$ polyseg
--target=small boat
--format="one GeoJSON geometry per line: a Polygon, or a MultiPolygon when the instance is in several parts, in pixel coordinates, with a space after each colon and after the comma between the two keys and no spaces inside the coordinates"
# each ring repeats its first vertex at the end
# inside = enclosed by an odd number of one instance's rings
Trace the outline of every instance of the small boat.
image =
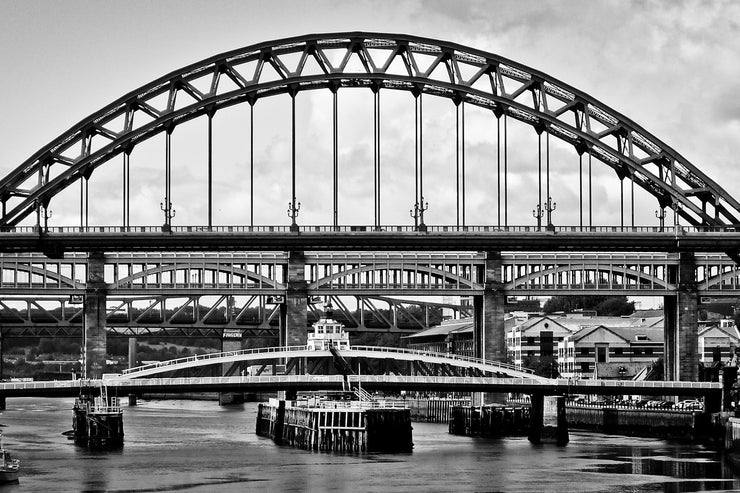
{"type": "Polygon", "coordinates": [[[10,453],[5,450],[2,443],[2,435],[0,432],[0,484],[11,483],[18,482],[18,477],[20,466],[20,460],[16,458],[11,458],[10,453]]]}

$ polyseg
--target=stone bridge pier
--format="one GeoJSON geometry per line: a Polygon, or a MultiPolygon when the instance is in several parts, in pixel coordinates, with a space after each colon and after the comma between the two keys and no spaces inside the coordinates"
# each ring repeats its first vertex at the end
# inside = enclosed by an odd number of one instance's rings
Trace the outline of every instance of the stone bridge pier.
{"type": "Polygon", "coordinates": [[[671,381],[697,381],[699,360],[698,345],[698,293],[696,281],[696,266],[694,254],[686,252],[680,253],[678,268],[668,274],[677,287],[676,296],[664,296],[664,380],[671,381]]]}
{"type": "MultiPolygon", "coordinates": [[[[502,258],[500,252],[487,252],[483,274],[484,278],[477,280],[484,285],[484,294],[473,296],[474,332],[475,357],[496,361],[504,361],[507,353],[504,317],[506,297],[502,280],[502,258]]],[[[504,394],[487,393],[482,395],[474,396],[474,404],[497,402],[503,403],[506,399],[504,394]]]]}
{"type": "Polygon", "coordinates": [[[106,333],[106,311],[107,289],[104,276],[105,259],[103,253],[90,253],[88,257],[85,296],[83,307],[84,313],[84,332],[83,336],[84,356],[84,378],[93,379],[100,379],[105,370],[107,338],[106,333]]]}

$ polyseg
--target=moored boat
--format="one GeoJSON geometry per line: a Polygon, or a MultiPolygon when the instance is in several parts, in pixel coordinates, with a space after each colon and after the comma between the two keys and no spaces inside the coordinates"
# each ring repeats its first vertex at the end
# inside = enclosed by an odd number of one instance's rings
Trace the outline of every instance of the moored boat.
{"type": "Polygon", "coordinates": [[[18,482],[19,478],[20,460],[16,458],[12,458],[9,452],[5,451],[2,441],[2,434],[0,434],[0,484],[11,483],[18,482]]]}

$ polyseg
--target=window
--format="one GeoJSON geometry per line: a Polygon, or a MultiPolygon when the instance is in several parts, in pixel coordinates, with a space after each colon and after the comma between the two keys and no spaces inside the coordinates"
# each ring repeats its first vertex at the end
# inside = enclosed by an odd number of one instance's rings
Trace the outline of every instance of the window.
{"type": "Polygon", "coordinates": [[[651,348],[646,348],[645,350],[645,354],[648,355],[652,355],[653,353],[653,349],[651,348]]]}
{"type": "Polygon", "coordinates": [[[642,354],[642,350],[637,348],[636,347],[633,351],[633,354],[637,356],[637,355],[641,355],[642,354]]]}
{"type": "Polygon", "coordinates": [[[527,337],[527,343],[528,345],[532,345],[535,344],[535,337],[527,337]]]}
{"type": "Polygon", "coordinates": [[[588,348],[585,347],[580,349],[580,354],[583,355],[588,355],[589,353],[589,348],[588,348]]]}
{"type": "Polygon", "coordinates": [[[614,354],[617,355],[622,355],[623,353],[623,348],[615,348],[614,350],[614,354]]]}
{"type": "Polygon", "coordinates": [[[581,366],[581,371],[584,372],[590,372],[590,364],[587,362],[583,362],[579,365],[581,366]]]}

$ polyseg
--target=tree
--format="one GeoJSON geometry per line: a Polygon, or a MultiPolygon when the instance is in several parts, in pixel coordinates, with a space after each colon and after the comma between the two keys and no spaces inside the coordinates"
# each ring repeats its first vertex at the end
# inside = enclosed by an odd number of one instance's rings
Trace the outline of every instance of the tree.
{"type": "Polygon", "coordinates": [[[559,371],[557,357],[553,355],[548,356],[542,356],[538,357],[532,356],[533,357],[528,356],[523,359],[522,366],[531,369],[537,375],[548,378],[557,378],[559,375],[559,371]]]}
{"type": "Polygon", "coordinates": [[[544,305],[542,310],[546,313],[561,312],[569,313],[578,309],[585,310],[595,310],[599,316],[617,316],[628,315],[634,312],[634,302],[628,302],[626,296],[606,297],[608,296],[553,296],[544,305]]]}

